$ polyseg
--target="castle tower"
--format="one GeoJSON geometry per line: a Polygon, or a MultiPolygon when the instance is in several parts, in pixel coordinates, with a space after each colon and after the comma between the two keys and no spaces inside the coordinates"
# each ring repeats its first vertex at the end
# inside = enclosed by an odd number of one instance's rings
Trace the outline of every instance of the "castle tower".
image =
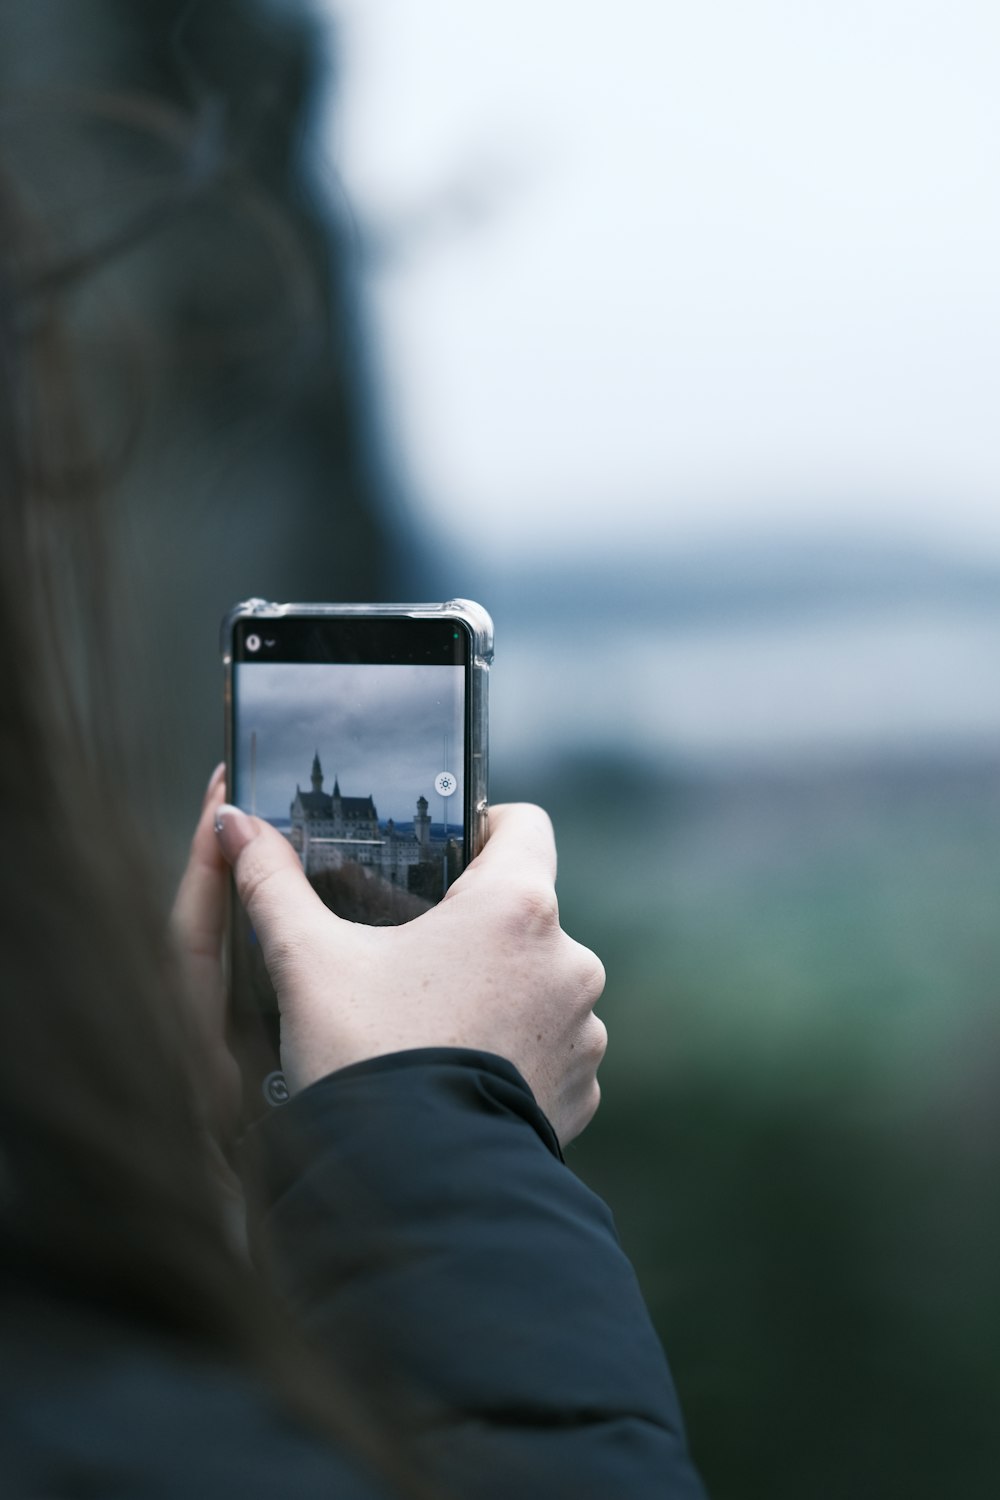
{"type": "Polygon", "coordinates": [[[311,779],[313,792],[317,793],[322,791],[323,779],[323,775],[317,749],[314,758],[312,768],[311,779]]]}
{"type": "Polygon", "coordinates": [[[431,821],[428,811],[429,804],[426,798],[421,795],[417,802],[417,812],[414,822],[414,831],[421,851],[422,857],[426,858],[429,853],[431,821]]]}

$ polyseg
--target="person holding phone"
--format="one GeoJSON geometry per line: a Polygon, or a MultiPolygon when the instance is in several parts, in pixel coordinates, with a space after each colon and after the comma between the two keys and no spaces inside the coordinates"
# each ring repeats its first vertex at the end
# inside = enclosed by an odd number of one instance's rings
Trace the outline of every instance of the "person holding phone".
{"type": "Polygon", "coordinates": [[[335,916],[314,892],[289,841],[267,823],[223,802],[223,767],[212,778],[173,920],[202,1014],[221,1016],[223,984],[219,967],[228,866],[257,935],[281,1005],[281,1060],[293,1099],[251,1131],[249,1172],[261,1193],[256,1233],[276,1257],[282,1286],[300,1318],[338,1349],[339,1369],[376,1406],[388,1382],[410,1422],[415,1463],[446,1494],[701,1497],[670,1375],[607,1210],[566,1168],[561,1149],[587,1126],[599,1104],[597,1074],[607,1035],[593,1008],[605,985],[601,962],[560,928],[555,891],[556,855],[550,820],[535,806],[493,808],[489,842],[436,908],[402,927],[367,927],[335,916]]]}
{"type": "Polygon", "coordinates": [[[222,766],[211,779],[172,917],[177,993],[140,949],[109,900],[135,872],[135,863],[97,860],[89,889],[68,848],[64,875],[37,898],[33,843],[20,826],[22,903],[0,908],[9,985],[2,1000],[9,1047],[0,1059],[3,1189],[0,1205],[0,1461],[11,1500],[50,1494],[333,1496],[340,1500],[581,1496],[701,1500],[668,1369],[607,1209],[567,1169],[560,1151],[593,1117],[606,1033],[592,1010],[604,984],[600,961],[560,930],[554,886],[555,850],[546,814],[530,805],[494,808],[488,844],[433,910],[399,928],[366,927],[340,919],[315,894],[288,839],[225,802],[222,766]],[[292,1098],[249,1131],[240,1147],[255,1270],[244,1259],[212,1140],[229,1140],[239,1086],[227,1046],[221,953],[230,868],[259,938],[281,1005],[281,1057],[292,1098]],[[18,981],[31,942],[32,1004],[18,981]]]}
{"type": "Polygon", "coordinates": [[[114,569],[114,526],[65,349],[57,276],[38,278],[46,259],[0,174],[0,641],[5,709],[0,724],[0,1025],[0,1476],[9,1500],[94,1496],[324,1500],[547,1500],[559,1494],[590,1500],[700,1500],[704,1492],[688,1453],[672,1380],[608,1211],[567,1169],[560,1151],[593,1117],[605,1031],[593,1012],[604,981],[599,960],[561,931],[555,894],[555,850],[547,817],[535,807],[494,808],[490,839],[433,908],[400,927],[363,927],[337,916],[315,895],[293,845],[268,823],[226,803],[223,770],[212,776],[170,922],[148,804],[158,796],[155,775],[135,775],[128,691],[129,591],[114,569]],[[239,1078],[230,1050],[221,952],[230,872],[263,954],[280,1010],[280,1048],[291,1100],[238,1138],[239,1078]]]}

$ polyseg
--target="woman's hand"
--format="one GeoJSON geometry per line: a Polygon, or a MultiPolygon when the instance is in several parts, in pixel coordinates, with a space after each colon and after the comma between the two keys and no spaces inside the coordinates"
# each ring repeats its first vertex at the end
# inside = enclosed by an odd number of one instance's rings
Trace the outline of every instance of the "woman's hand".
{"type": "Polygon", "coordinates": [[[220,1004],[221,980],[209,959],[221,946],[222,922],[218,891],[219,853],[208,856],[204,823],[212,812],[221,852],[231,864],[239,894],[257,934],[281,1010],[281,1058],[289,1088],[295,1092],[338,1068],[390,1052],[433,1046],[469,1047],[499,1054],[517,1065],[564,1144],[583,1131],[600,1100],[596,1072],[606,1047],[606,1030],[592,1010],[604,988],[604,969],[595,955],[569,938],[560,927],[554,886],[556,859],[551,823],[540,809],[522,804],[491,809],[491,837],[483,850],[434,909],[399,927],[371,927],[348,922],[331,913],[312,889],[291,844],[267,823],[219,801],[211,785],[177,905],[195,983],[214,1017],[220,1004]]]}

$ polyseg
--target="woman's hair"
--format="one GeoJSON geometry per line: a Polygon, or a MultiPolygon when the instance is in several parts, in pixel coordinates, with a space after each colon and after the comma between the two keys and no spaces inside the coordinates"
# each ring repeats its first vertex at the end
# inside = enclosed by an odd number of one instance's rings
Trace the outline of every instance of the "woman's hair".
{"type": "MultiPolygon", "coordinates": [[[[205,283],[167,249],[166,338],[144,362],[179,385],[178,350],[195,371],[196,402],[212,384],[260,391],[253,372],[267,369],[267,398],[318,355],[328,360],[323,432],[341,429],[352,514],[338,516],[339,531],[357,536],[366,493],[357,437],[364,422],[325,286],[327,246],[279,203],[274,181],[227,149],[221,111],[209,96],[189,113],[152,96],[110,92],[40,97],[0,110],[0,818],[5,835],[0,873],[0,1319],[15,1301],[43,1308],[58,1332],[61,1307],[79,1305],[256,1372],[294,1414],[367,1455],[406,1494],[423,1493],[408,1445],[381,1441],[389,1426],[397,1439],[406,1417],[388,1388],[353,1394],[328,1350],[313,1352],[250,1267],[219,1172],[229,1148],[214,1105],[226,1089],[202,1043],[167,936],[168,895],[157,860],[158,778],[133,720],[149,696],[138,671],[117,484],[143,420],[145,397],[132,339],[115,342],[101,317],[96,341],[80,338],[81,311],[96,281],[128,284],[134,251],[165,237],[213,275],[223,316],[205,316],[205,283]],[[98,144],[91,216],[57,149],[59,187],[71,187],[69,209],[57,214],[5,143],[20,108],[20,134],[32,147],[54,121],[73,136],[112,131],[139,191],[119,192],[98,144]],[[225,252],[245,251],[234,274],[225,252]]],[[[281,155],[283,136],[263,130],[270,156],[281,155]]]]}
{"type": "Polygon", "coordinates": [[[223,1348],[245,1340],[245,1268],[227,1233],[206,1141],[214,1083],[189,1031],[165,934],[163,894],[144,836],[135,764],[127,754],[127,627],[116,573],[109,473],[89,427],[66,316],[73,280],[60,277],[45,236],[24,211],[9,177],[0,176],[0,648],[4,710],[0,722],[0,817],[5,831],[0,896],[0,1286],[33,1285],[145,1317],[223,1348]]]}
{"type": "MultiPolygon", "coordinates": [[[[117,541],[114,477],[123,455],[103,449],[88,404],[91,367],[73,339],[73,298],[92,270],[104,268],[117,249],[175,217],[192,195],[173,196],[110,244],[77,255],[61,248],[0,164],[0,658],[4,698],[0,724],[0,815],[5,837],[0,872],[0,1318],[6,1299],[55,1308],[76,1302],[154,1334],[157,1329],[211,1356],[253,1367],[299,1415],[373,1456],[378,1450],[372,1413],[360,1409],[328,1362],[318,1363],[251,1270],[221,1181],[220,1164],[228,1150],[213,1103],[225,1089],[200,1041],[167,934],[167,896],[154,860],[148,808],[158,800],[147,763],[134,751],[132,631],[117,541]]],[[[221,172],[201,182],[216,211],[226,198],[281,250],[287,275],[305,275],[286,224],[254,185],[221,172]]],[[[108,99],[88,107],[158,128],[164,118],[132,101],[108,99]]],[[[304,316],[318,295],[304,283],[291,291],[289,304],[304,316]]]]}

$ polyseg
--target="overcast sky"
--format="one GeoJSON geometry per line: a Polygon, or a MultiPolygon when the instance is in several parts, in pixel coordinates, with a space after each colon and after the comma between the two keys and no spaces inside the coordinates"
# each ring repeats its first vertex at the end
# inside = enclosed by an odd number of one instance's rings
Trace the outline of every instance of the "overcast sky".
{"type": "Polygon", "coordinates": [[[504,5],[445,0],[325,0],[339,24],[342,87],[327,137],[372,260],[369,296],[388,429],[399,465],[437,536],[501,556],[674,542],[742,529],[849,527],[928,538],[957,551],[1000,553],[1000,444],[996,439],[1000,368],[998,145],[1000,138],[1000,7],[992,0],[716,0],[684,5],[663,0],[504,0],[504,5]]]}
{"type": "Polygon", "coordinates": [[[433,791],[438,772],[451,769],[460,783],[447,804],[448,822],[460,822],[463,799],[462,735],[463,713],[463,668],[455,666],[239,663],[236,668],[237,756],[236,798],[239,805],[250,807],[250,735],[257,734],[256,811],[266,818],[287,819],[297,785],[309,792],[313,757],[318,750],[328,795],[337,776],[342,796],[373,796],[380,820],[412,821],[420,794],[428,798],[432,820],[442,822],[444,800],[433,791]]]}

